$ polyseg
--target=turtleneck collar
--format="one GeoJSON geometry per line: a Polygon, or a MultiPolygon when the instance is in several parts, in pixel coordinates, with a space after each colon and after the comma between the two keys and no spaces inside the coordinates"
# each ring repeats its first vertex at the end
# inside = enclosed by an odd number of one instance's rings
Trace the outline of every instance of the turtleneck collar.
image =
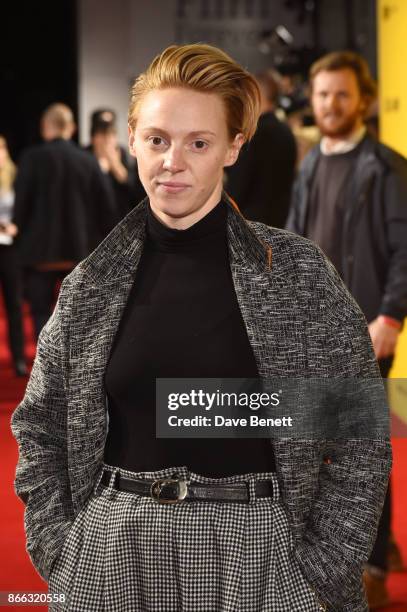
{"type": "Polygon", "coordinates": [[[214,239],[221,240],[226,240],[227,230],[227,206],[224,202],[220,201],[206,216],[190,227],[184,230],[170,228],[161,223],[153,214],[150,205],[147,209],[146,237],[147,243],[155,249],[160,251],[173,252],[181,250],[190,250],[214,239]]]}

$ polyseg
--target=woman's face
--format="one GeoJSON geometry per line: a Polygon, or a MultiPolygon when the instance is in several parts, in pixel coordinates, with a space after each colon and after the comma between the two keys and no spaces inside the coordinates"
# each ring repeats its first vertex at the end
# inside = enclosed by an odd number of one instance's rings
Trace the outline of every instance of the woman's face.
{"type": "Polygon", "coordinates": [[[231,143],[229,138],[223,101],[216,93],[204,93],[182,88],[169,88],[161,90],[153,90],[146,94],[139,105],[136,127],[129,131],[129,141],[130,151],[137,159],[140,179],[149,197],[152,210],[159,219],[168,226],[180,229],[185,229],[200,220],[219,202],[221,196],[224,167],[232,165],[236,160],[244,137],[239,133],[231,143]]]}

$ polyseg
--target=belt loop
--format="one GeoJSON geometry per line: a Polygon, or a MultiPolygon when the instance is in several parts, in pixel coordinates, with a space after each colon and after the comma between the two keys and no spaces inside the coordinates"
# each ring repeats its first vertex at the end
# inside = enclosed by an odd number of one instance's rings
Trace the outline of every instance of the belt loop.
{"type": "MultiPolygon", "coordinates": [[[[115,486],[118,481],[120,477],[120,472],[118,468],[113,468],[111,474],[109,481],[109,483],[105,492],[106,495],[111,498],[115,494],[116,488],[115,486]]],[[[110,471],[111,470],[107,470],[105,467],[106,471],[110,471]]]]}
{"type": "Polygon", "coordinates": [[[110,478],[108,488],[109,493],[116,489],[115,485],[119,482],[120,476],[120,472],[118,468],[114,468],[114,469],[110,478]]]}
{"type": "Polygon", "coordinates": [[[280,501],[280,496],[281,498],[280,491],[279,482],[276,473],[271,474],[271,480],[273,488],[273,501],[275,502],[280,501]]]}
{"type": "Polygon", "coordinates": [[[248,491],[248,493],[249,501],[248,499],[249,504],[255,504],[257,499],[256,494],[256,484],[257,480],[255,476],[256,475],[250,475],[246,483],[248,491]]]}
{"type": "Polygon", "coordinates": [[[93,492],[95,496],[98,496],[99,494],[98,490],[103,476],[105,470],[105,466],[103,464],[102,467],[96,481],[96,483],[94,487],[93,492]]]}

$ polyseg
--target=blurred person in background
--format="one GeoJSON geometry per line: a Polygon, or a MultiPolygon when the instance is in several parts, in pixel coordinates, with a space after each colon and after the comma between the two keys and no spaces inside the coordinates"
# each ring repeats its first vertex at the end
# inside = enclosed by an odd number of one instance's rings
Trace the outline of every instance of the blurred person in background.
{"type": "Polygon", "coordinates": [[[321,140],[321,135],[319,129],[315,124],[308,100],[304,99],[294,100],[286,112],[286,119],[287,123],[291,129],[296,141],[297,147],[297,170],[299,169],[303,160],[306,156],[321,140]]]}
{"type": "MultiPolygon", "coordinates": [[[[368,132],[363,120],[376,95],[376,85],[371,76],[366,61],[359,55],[347,51],[332,53],[318,60],[311,68],[312,104],[316,122],[323,137],[320,144],[313,149],[304,160],[295,187],[287,229],[315,241],[329,257],[362,310],[369,324],[369,331],[383,377],[388,377],[402,323],[407,314],[407,162],[403,157],[388,147],[376,141],[368,132]]],[[[384,506],[377,537],[365,574],[365,580],[370,608],[374,609],[389,603],[386,584],[391,516],[390,488],[384,506]]]]}
{"type": "Polygon", "coordinates": [[[281,109],[284,113],[286,122],[291,129],[296,141],[297,147],[297,158],[296,171],[300,166],[302,161],[306,155],[320,140],[320,133],[318,128],[315,123],[310,104],[310,99],[309,85],[304,79],[302,73],[289,73],[281,76],[281,93],[279,99],[279,104],[281,109]]]}
{"type": "Polygon", "coordinates": [[[237,203],[247,219],[254,221],[260,221],[268,225],[280,228],[284,227],[288,213],[295,170],[297,152],[295,139],[289,127],[277,118],[275,111],[279,95],[279,75],[272,70],[256,75],[256,80],[261,92],[261,115],[259,119],[256,132],[252,141],[244,146],[236,163],[226,170],[227,175],[226,190],[237,203]]]}
{"type": "Polygon", "coordinates": [[[115,212],[113,193],[97,162],[87,153],[79,149],[71,139],[76,129],[71,108],[57,102],[46,109],[41,118],[41,131],[44,143],[26,150],[21,159],[15,189],[16,194],[14,220],[19,230],[18,245],[22,264],[27,271],[27,296],[29,300],[37,339],[42,328],[51,314],[57,280],[64,277],[76,264],[93,250],[113,227],[118,218],[115,212]]]}
{"type": "Polygon", "coordinates": [[[125,149],[119,145],[116,124],[116,115],[114,111],[109,109],[100,109],[93,112],[91,118],[91,143],[86,149],[96,157],[102,170],[109,178],[115,199],[118,216],[122,218],[137,204],[145,197],[145,192],[138,176],[137,165],[130,161],[125,149]]]}
{"type": "Polygon", "coordinates": [[[0,134],[0,283],[2,288],[7,317],[9,346],[16,376],[27,376],[27,369],[24,354],[24,343],[22,313],[22,294],[21,273],[17,254],[14,239],[18,231],[16,225],[11,222],[14,203],[14,192],[13,188],[16,172],[15,166],[9,155],[6,139],[0,134]]]}

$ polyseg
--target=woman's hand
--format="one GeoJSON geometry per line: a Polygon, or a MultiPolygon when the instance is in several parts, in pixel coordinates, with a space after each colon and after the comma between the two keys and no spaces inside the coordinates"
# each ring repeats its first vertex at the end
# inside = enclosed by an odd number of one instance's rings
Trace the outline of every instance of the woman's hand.
{"type": "Polygon", "coordinates": [[[111,172],[117,181],[121,183],[127,182],[128,178],[128,172],[121,160],[121,153],[116,141],[116,136],[113,134],[107,134],[103,136],[100,134],[94,145],[94,152],[100,164],[102,171],[106,173],[111,172]]]}
{"type": "Polygon", "coordinates": [[[8,223],[0,223],[0,232],[14,238],[18,233],[18,229],[16,225],[10,222],[8,223]]]}

